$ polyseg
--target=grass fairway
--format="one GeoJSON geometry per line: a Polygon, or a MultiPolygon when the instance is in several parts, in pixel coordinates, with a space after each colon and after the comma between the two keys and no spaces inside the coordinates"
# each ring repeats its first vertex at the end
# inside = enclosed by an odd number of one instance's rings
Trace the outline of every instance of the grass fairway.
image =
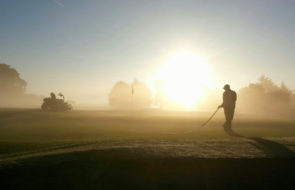
{"type": "Polygon", "coordinates": [[[1,186],[5,189],[129,189],[256,189],[293,189],[293,183],[295,167],[295,121],[253,119],[238,115],[233,127],[236,133],[244,137],[230,136],[222,130],[223,117],[216,117],[207,127],[199,127],[207,119],[208,114],[182,112],[164,112],[147,110],[143,111],[76,111],[68,113],[50,113],[33,110],[1,110],[0,115],[0,178],[1,186]]]}

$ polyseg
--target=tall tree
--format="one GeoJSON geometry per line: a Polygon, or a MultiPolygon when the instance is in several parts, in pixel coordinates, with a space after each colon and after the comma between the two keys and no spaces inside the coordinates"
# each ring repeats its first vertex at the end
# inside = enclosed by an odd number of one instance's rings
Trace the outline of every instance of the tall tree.
{"type": "Polygon", "coordinates": [[[240,89],[238,99],[238,109],[244,112],[264,114],[270,114],[282,116],[284,115],[288,116],[290,115],[294,115],[295,111],[294,103],[292,99],[294,96],[293,90],[288,89],[284,83],[280,86],[276,84],[270,79],[264,76],[259,78],[259,83],[251,83],[246,87],[240,89]]]}
{"type": "Polygon", "coordinates": [[[27,83],[25,80],[21,79],[18,72],[13,68],[6,64],[0,63],[0,95],[3,96],[12,96],[24,94],[27,83]]]}

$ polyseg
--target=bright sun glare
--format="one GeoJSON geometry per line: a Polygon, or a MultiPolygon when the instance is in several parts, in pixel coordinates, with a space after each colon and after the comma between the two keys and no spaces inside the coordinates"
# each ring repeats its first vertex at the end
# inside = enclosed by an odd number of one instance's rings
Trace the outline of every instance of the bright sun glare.
{"type": "Polygon", "coordinates": [[[182,51],[177,53],[170,57],[158,71],[155,77],[157,81],[161,83],[162,87],[161,91],[166,100],[171,103],[178,106],[186,108],[193,108],[200,102],[204,95],[205,89],[212,86],[212,80],[208,63],[206,57],[202,57],[195,53],[190,51],[182,51]]]}

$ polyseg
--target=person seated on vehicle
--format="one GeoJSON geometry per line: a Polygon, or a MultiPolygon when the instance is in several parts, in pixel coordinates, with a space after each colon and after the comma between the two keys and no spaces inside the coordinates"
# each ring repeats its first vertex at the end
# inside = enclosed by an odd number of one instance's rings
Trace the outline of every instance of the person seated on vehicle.
{"type": "Polygon", "coordinates": [[[56,96],[52,91],[50,95],[51,97],[51,99],[56,100],[56,96]]]}

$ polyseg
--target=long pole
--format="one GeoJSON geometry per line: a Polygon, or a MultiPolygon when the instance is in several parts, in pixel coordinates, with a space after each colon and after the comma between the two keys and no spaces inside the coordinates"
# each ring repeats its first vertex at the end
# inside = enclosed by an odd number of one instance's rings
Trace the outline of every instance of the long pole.
{"type": "Polygon", "coordinates": [[[210,120],[214,117],[217,112],[218,112],[219,108],[216,109],[216,110],[206,122],[201,125],[202,127],[206,125],[206,124],[210,122],[210,120]]]}
{"type": "MultiPolygon", "coordinates": [[[[203,127],[210,122],[210,121],[215,115],[219,109],[218,107],[215,111],[206,122],[201,125],[201,127],[203,127]]],[[[184,134],[188,134],[193,132],[193,130],[188,131],[184,132],[184,134]]]]}

